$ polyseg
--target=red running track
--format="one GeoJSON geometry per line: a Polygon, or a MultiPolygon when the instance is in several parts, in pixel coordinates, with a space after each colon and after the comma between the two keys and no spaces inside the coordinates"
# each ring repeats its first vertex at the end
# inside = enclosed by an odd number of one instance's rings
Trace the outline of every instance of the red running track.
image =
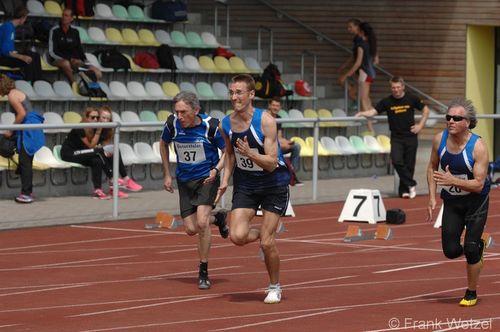
{"type": "MultiPolygon", "coordinates": [[[[445,331],[476,327],[500,331],[500,248],[495,245],[487,251],[478,291],[480,299],[477,306],[470,308],[459,307],[458,302],[466,287],[465,258],[447,260],[441,252],[439,231],[425,221],[427,198],[421,195],[413,200],[384,199],[386,208],[402,207],[407,213],[407,224],[392,226],[394,239],[343,243],[343,236],[349,223],[337,223],[343,203],[320,204],[294,207],[297,217],[284,219],[287,231],[279,235],[278,244],[281,255],[281,282],[283,286],[283,301],[276,305],[265,305],[263,301],[268,280],[264,265],[259,259],[257,243],[238,248],[228,240],[221,239],[214,227],[209,269],[213,287],[206,291],[197,290],[197,265],[196,238],[187,236],[180,230],[145,230],[144,225],[152,220],[137,220],[69,226],[0,231],[0,331],[291,331],[367,331],[426,330],[445,331]]],[[[491,193],[490,209],[487,231],[500,240],[500,189],[491,193]]],[[[375,229],[372,225],[357,223],[365,231],[375,229]]]]}

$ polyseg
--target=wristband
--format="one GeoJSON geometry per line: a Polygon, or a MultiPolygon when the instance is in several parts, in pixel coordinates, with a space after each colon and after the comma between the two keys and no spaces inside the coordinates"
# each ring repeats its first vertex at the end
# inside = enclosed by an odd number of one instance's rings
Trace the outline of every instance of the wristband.
{"type": "Polygon", "coordinates": [[[220,174],[220,170],[216,167],[213,167],[212,170],[216,170],[216,175],[219,175],[220,174]]]}

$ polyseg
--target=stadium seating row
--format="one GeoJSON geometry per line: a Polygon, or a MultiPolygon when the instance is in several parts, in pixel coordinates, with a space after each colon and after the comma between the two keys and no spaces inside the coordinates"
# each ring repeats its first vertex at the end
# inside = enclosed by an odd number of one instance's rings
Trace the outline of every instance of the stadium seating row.
{"type": "MultiPolygon", "coordinates": [[[[344,156],[362,154],[388,154],[390,151],[390,138],[385,135],[379,135],[376,137],[370,135],[366,135],[362,137],[356,135],[352,135],[348,138],[345,136],[337,135],[333,138],[328,136],[321,137],[318,143],[318,155],[327,157],[330,156],[344,156]]],[[[302,147],[301,148],[300,157],[312,157],[314,149],[314,137],[306,137],[305,139],[295,136],[290,139],[302,147]]]]}

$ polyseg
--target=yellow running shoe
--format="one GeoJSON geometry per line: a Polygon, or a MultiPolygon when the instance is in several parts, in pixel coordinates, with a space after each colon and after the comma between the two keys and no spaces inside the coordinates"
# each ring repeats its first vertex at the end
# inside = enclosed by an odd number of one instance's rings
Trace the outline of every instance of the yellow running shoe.
{"type": "Polygon", "coordinates": [[[467,289],[464,296],[459,303],[460,306],[469,307],[471,307],[477,304],[477,296],[476,291],[471,291],[468,289],[467,289]]]}

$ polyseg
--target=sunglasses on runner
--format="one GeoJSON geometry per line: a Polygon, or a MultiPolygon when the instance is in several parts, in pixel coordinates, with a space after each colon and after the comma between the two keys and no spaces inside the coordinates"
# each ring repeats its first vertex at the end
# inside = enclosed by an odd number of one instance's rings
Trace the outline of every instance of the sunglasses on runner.
{"type": "Polygon", "coordinates": [[[446,121],[450,121],[452,118],[454,122],[459,122],[467,118],[464,118],[466,117],[455,115],[446,115],[446,121]]]}

